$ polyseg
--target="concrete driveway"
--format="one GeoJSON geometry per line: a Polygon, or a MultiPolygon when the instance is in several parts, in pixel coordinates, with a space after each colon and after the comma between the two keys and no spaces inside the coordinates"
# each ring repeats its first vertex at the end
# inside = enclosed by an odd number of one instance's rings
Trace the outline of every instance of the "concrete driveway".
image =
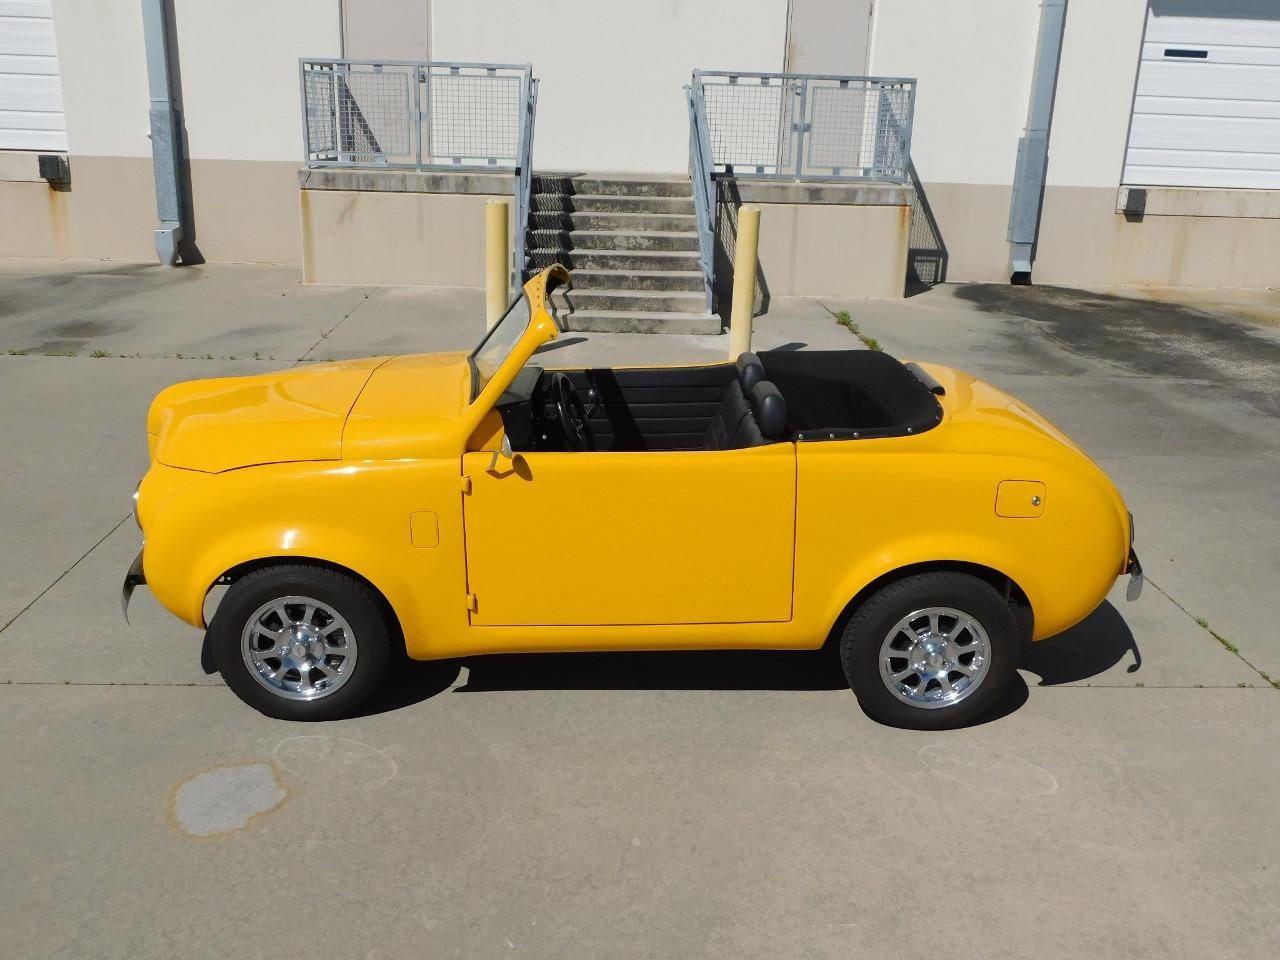
{"type": "MultiPolygon", "coordinates": [[[[1014,392],[1065,428],[1117,479],[1137,517],[1138,547],[1154,583],[1138,603],[1125,604],[1121,589],[1082,626],[1027,651],[1020,682],[989,722],[945,735],[891,730],[865,720],[829,656],[748,654],[500,657],[414,668],[360,718],[317,726],[268,721],[242,705],[199,665],[200,638],[139,591],[128,627],[119,619],[118,584],[138,545],[128,498],[146,463],[142,420],[151,395],[170,382],[335,357],[463,346],[477,337],[483,300],[477,292],[301,287],[287,268],[0,263],[0,681],[0,935],[8,957],[664,957],[1259,957],[1280,942],[1277,895],[1280,694],[1263,675],[1280,676],[1280,638],[1269,603],[1280,573],[1279,336],[1222,308],[1036,289],[951,286],[897,302],[777,302],[756,327],[758,348],[859,345],[830,313],[842,309],[892,353],[960,365],[1014,392]]],[[[615,336],[556,344],[555,360],[586,363],[710,359],[725,350],[724,338],[615,336]]]]}

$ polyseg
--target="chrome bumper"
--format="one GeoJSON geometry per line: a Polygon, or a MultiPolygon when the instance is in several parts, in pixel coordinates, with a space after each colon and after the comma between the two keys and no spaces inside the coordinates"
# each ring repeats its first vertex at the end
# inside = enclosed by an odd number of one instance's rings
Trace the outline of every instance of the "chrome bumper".
{"type": "Polygon", "coordinates": [[[1144,583],[1144,577],[1141,565],[1135,551],[1131,547],[1126,571],[1130,577],[1126,592],[1126,600],[1135,601],[1140,597],[1144,583]]]}
{"type": "Polygon", "coordinates": [[[128,569],[123,582],[121,600],[124,618],[128,623],[128,607],[132,594],[137,586],[147,584],[143,570],[143,553],[141,549],[128,569]]]}

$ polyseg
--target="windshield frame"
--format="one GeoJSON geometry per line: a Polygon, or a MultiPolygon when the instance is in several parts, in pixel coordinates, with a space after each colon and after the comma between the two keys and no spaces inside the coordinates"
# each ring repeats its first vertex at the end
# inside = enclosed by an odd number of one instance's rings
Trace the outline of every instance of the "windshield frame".
{"type": "Polygon", "coordinates": [[[527,292],[522,289],[519,295],[515,298],[497,321],[488,329],[483,337],[467,358],[471,371],[472,386],[470,402],[474,403],[528,331],[533,321],[534,315],[533,304],[527,292]],[[477,364],[478,356],[511,318],[516,309],[522,302],[526,305],[527,313],[522,327],[511,340],[504,354],[494,366],[488,378],[483,380],[477,364]]]}

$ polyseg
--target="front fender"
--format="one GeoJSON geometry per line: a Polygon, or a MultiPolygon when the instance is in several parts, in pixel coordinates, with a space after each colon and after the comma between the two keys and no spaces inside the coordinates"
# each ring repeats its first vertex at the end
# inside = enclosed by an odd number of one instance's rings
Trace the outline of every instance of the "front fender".
{"type": "Polygon", "coordinates": [[[301,521],[287,526],[269,524],[238,528],[192,551],[173,556],[174,541],[162,537],[148,542],[144,548],[145,569],[167,571],[160,575],[150,574],[148,585],[160,603],[182,620],[199,628],[206,628],[203,609],[207,593],[223,575],[239,567],[267,559],[284,563],[313,561],[350,570],[370,583],[398,610],[412,605],[412,594],[403,578],[391,575],[384,565],[371,562],[377,551],[374,543],[335,526],[301,521]]]}
{"type": "Polygon", "coordinates": [[[268,464],[214,475],[185,495],[173,496],[147,518],[144,563],[148,584],[160,603],[185,622],[204,628],[203,608],[207,592],[219,577],[238,566],[269,558],[312,560],[347,568],[371,583],[392,606],[411,646],[425,637],[465,626],[465,576],[458,461],[268,464]],[[414,515],[431,517],[436,536],[414,540],[414,515]]]}

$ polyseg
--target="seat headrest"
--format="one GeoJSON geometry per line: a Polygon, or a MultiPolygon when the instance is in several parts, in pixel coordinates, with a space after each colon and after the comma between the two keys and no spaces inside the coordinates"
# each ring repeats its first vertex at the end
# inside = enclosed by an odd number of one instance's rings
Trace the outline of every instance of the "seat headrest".
{"type": "Polygon", "coordinates": [[[765,370],[758,356],[751,352],[744,352],[737,357],[736,364],[739,381],[744,392],[749,394],[752,388],[759,382],[765,379],[765,370]]]}
{"type": "Polygon", "coordinates": [[[761,380],[754,385],[749,392],[749,396],[753,414],[761,432],[768,440],[775,441],[783,439],[786,434],[787,413],[785,400],[776,386],[771,381],[761,380]]]}

